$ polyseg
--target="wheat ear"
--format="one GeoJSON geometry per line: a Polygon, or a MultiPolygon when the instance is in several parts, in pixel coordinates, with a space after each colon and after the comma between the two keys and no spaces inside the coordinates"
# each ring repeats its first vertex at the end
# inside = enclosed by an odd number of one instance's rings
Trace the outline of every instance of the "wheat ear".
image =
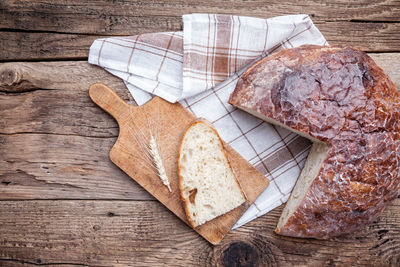
{"type": "Polygon", "coordinates": [[[167,187],[170,192],[172,192],[163,162],[161,155],[158,148],[157,143],[153,135],[151,134],[150,133],[149,146],[149,151],[153,159],[156,168],[158,172],[159,177],[163,183],[167,187]]]}
{"type": "MultiPolygon", "coordinates": [[[[147,118],[147,129],[149,129],[149,138],[147,138],[143,131],[138,127],[134,121],[134,118],[131,109],[129,109],[133,125],[135,130],[130,129],[139,146],[143,150],[144,154],[140,156],[147,162],[150,162],[150,165],[154,168],[157,175],[165,186],[167,187],[170,192],[172,192],[163,162],[160,149],[158,145],[157,139],[159,139],[158,130],[154,128],[154,123],[151,124],[147,118]],[[155,134],[152,133],[152,127],[155,133],[155,134]]],[[[160,120],[159,112],[159,108],[157,105],[157,119],[160,120]]]]}

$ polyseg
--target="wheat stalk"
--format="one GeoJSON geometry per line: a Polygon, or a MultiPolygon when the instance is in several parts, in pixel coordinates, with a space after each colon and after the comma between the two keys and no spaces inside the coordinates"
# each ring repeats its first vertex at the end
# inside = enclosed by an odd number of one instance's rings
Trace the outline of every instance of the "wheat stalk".
{"type": "Polygon", "coordinates": [[[153,135],[151,133],[149,143],[149,151],[153,159],[156,168],[158,172],[159,177],[163,183],[167,187],[170,192],[172,192],[167,175],[165,169],[161,155],[159,151],[157,143],[153,135]]]}
{"type": "Polygon", "coordinates": [[[148,138],[141,128],[136,125],[131,109],[129,109],[133,125],[135,129],[132,129],[129,125],[128,127],[129,131],[138,145],[141,151],[137,151],[143,161],[147,164],[146,168],[150,168],[147,166],[151,166],[152,171],[155,171],[157,175],[170,192],[172,192],[167,174],[165,168],[161,153],[161,150],[158,144],[159,143],[158,124],[160,119],[159,112],[159,108],[157,104],[157,122],[151,123],[149,119],[147,119],[147,128],[149,131],[148,138]]]}

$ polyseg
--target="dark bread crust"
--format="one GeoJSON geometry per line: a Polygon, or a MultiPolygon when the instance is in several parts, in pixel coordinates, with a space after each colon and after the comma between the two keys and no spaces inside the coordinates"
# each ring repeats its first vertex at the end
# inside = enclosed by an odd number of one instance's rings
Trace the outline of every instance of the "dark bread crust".
{"type": "Polygon", "coordinates": [[[330,144],[331,147],[319,173],[311,185],[305,197],[284,226],[277,233],[288,236],[317,238],[324,239],[353,231],[374,220],[388,203],[398,195],[400,179],[400,126],[398,122],[400,117],[400,97],[395,85],[367,54],[353,48],[337,46],[332,47],[308,45],[284,50],[257,62],[243,74],[230,98],[229,103],[243,109],[247,109],[273,119],[293,129],[304,133],[320,141],[330,144]]]}

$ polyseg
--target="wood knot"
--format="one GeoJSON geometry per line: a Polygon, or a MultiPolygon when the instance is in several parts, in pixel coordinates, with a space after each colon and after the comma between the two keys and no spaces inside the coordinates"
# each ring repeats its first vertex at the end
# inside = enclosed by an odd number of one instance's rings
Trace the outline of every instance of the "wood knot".
{"type": "Polygon", "coordinates": [[[230,244],[230,245],[224,252],[223,258],[223,262],[225,266],[257,266],[259,262],[259,255],[256,249],[252,246],[244,242],[237,242],[230,244]]]}
{"type": "Polygon", "coordinates": [[[11,86],[19,83],[20,79],[20,76],[17,71],[8,68],[4,68],[6,69],[1,70],[0,79],[0,85],[3,86],[11,86]]]}
{"type": "Polygon", "coordinates": [[[34,90],[39,88],[37,82],[31,76],[27,70],[23,65],[14,63],[6,63],[0,66],[0,91],[9,92],[26,92],[34,90]]]}

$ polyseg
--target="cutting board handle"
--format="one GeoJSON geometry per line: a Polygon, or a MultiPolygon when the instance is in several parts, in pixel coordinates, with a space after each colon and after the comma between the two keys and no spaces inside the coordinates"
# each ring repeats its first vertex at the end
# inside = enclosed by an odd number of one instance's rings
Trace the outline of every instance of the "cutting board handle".
{"type": "Polygon", "coordinates": [[[122,122],[122,121],[126,115],[126,111],[130,106],[122,99],[109,87],[102,83],[95,83],[90,86],[89,91],[89,95],[93,102],[94,102],[116,119],[118,123],[122,122]]]}

